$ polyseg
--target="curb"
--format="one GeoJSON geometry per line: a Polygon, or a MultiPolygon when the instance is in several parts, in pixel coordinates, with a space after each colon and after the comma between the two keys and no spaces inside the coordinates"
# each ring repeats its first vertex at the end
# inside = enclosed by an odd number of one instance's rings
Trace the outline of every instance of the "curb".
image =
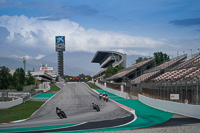
{"type": "MultiPolygon", "coordinates": [[[[126,110],[135,114],[135,110],[126,106],[115,101],[109,98],[109,102],[110,101],[116,104],[120,107],[126,110]]],[[[99,94],[99,92],[94,89],[91,90],[97,94],[99,94]]]]}

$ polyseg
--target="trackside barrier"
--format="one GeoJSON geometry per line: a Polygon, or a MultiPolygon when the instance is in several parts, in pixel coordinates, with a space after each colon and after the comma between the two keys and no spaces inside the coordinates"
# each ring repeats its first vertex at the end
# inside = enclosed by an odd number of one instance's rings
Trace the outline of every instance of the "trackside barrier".
{"type": "Polygon", "coordinates": [[[41,84],[39,84],[39,89],[36,89],[36,91],[38,91],[43,90],[41,91],[46,92],[50,90],[50,84],[49,86],[50,82],[44,82],[41,84]]]}
{"type": "Polygon", "coordinates": [[[94,84],[96,85],[102,89],[108,92],[116,95],[123,98],[128,99],[128,97],[127,93],[115,90],[111,89],[97,83],[94,84]]]}
{"type": "Polygon", "coordinates": [[[23,102],[23,98],[19,98],[17,99],[12,101],[0,102],[0,109],[6,109],[20,104],[23,102]]]}
{"type": "Polygon", "coordinates": [[[186,116],[195,118],[200,119],[200,105],[195,105],[180,103],[168,101],[156,99],[151,98],[144,96],[140,94],[138,95],[139,101],[140,101],[145,104],[154,108],[155,108],[165,111],[174,113],[186,116]]]}

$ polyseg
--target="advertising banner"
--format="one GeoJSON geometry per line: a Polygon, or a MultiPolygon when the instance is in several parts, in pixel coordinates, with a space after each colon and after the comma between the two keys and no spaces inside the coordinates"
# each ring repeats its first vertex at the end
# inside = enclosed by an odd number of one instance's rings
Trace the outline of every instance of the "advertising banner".
{"type": "Polygon", "coordinates": [[[57,36],[55,37],[56,51],[65,51],[65,36],[57,36]]]}
{"type": "Polygon", "coordinates": [[[170,94],[170,100],[179,100],[179,94],[170,94]]]}

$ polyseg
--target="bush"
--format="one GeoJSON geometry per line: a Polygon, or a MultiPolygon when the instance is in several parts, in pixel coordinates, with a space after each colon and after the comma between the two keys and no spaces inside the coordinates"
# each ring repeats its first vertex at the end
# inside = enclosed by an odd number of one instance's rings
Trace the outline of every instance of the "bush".
{"type": "Polygon", "coordinates": [[[16,86],[17,91],[22,91],[23,90],[23,86],[19,84],[16,86]]]}

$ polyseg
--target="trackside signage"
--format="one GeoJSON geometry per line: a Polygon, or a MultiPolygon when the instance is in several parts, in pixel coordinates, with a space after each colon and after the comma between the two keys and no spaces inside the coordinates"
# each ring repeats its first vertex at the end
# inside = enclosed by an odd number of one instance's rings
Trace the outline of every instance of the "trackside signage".
{"type": "Polygon", "coordinates": [[[179,100],[179,94],[170,94],[170,100],[179,100]]]}

